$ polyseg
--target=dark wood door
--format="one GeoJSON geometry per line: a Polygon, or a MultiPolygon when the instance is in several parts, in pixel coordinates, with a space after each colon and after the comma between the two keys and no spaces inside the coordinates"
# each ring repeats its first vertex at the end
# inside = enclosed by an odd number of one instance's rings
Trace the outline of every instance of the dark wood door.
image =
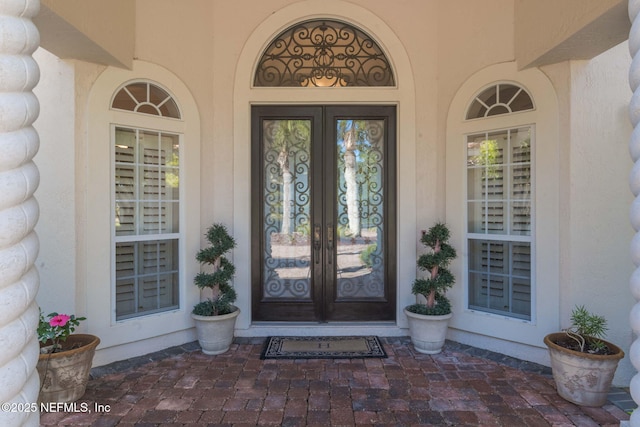
{"type": "Polygon", "coordinates": [[[396,111],[394,106],[257,106],[252,108],[252,312],[254,321],[371,321],[394,320],[396,308],[395,161],[396,111]]]}

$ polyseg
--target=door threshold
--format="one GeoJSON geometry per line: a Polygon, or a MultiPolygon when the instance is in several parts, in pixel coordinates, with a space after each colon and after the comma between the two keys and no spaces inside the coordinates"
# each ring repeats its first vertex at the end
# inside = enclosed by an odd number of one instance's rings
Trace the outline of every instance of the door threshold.
{"type": "Polygon", "coordinates": [[[396,321],[328,321],[324,322],[302,321],[255,321],[251,323],[251,327],[276,326],[351,326],[355,327],[360,326],[396,326],[396,321]]]}
{"type": "Polygon", "coordinates": [[[265,321],[261,322],[254,322],[246,329],[235,329],[236,336],[243,337],[292,336],[315,336],[328,335],[332,336],[363,335],[375,335],[384,337],[407,336],[407,329],[399,327],[395,321],[359,322],[329,322],[325,323],[311,322],[286,322],[265,321]]]}

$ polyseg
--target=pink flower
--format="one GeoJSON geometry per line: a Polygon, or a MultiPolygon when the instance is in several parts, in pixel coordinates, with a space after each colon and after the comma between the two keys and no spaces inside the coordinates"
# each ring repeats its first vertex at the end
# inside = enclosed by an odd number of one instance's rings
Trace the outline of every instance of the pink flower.
{"type": "Polygon", "coordinates": [[[51,326],[56,327],[61,326],[59,327],[63,327],[66,325],[70,318],[70,316],[64,314],[60,314],[51,318],[49,322],[51,326]]]}

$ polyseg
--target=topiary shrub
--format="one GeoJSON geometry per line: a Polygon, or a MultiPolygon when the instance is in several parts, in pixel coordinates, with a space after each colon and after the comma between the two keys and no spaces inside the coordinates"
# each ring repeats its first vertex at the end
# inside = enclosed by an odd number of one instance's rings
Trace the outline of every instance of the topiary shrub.
{"type": "Polygon", "coordinates": [[[206,237],[210,245],[197,253],[196,258],[200,263],[211,266],[211,271],[198,273],[194,280],[195,285],[202,289],[211,289],[212,296],[194,306],[193,314],[204,316],[214,316],[227,314],[236,310],[233,304],[237,297],[236,291],[229,283],[235,273],[235,266],[224,255],[236,246],[234,238],[230,236],[224,225],[217,223],[211,226],[206,233],[206,237]]]}
{"type": "Polygon", "coordinates": [[[418,268],[429,273],[428,277],[415,279],[411,292],[415,295],[423,295],[427,303],[422,304],[418,303],[407,307],[408,311],[418,314],[429,315],[445,315],[451,312],[450,302],[443,293],[455,283],[455,277],[447,268],[452,260],[456,258],[456,251],[448,242],[451,233],[445,223],[436,223],[422,236],[421,241],[424,245],[430,247],[431,251],[420,256],[417,261],[418,268]]]}

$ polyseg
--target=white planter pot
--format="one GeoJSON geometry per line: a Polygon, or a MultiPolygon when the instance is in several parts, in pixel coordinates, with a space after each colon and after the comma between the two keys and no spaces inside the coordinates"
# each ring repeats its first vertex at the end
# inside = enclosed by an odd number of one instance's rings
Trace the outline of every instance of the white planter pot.
{"type": "Polygon", "coordinates": [[[222,354],[228,350],[233,340],[236,319],[240,313],[240,309],[236,307],[235,311],[226,315],[214,316],[203,316],[192,314],[195,323],[198,341],[204,354],[211,355],[222,354]]]}
{"type": "Polygon", "coordinates": [[[424,354],[435,354],[440,353],[444,344],[449,321],[453,314],[441,315],[437,316],[431,315],[422,315],[410,312],[404,309],[404,314],[408,317],[410,336],[415,349],[417,351],[424,354]]]}
{"type": "Polygon", "coordinates": [[[611,355],[598,355],[583,353],[571,350],[557,344],[558,340],[566,338],[566,333],[554,333],[546,336],[543,340],[549,349],[552,371],[558,394],[565,399],[577,405],[599,407],[606,403],[608,394],[619,360],[624,357],[624,352],[619,348],[611,343],[605,342],[611,351],[615,353],[611,355]]]}

